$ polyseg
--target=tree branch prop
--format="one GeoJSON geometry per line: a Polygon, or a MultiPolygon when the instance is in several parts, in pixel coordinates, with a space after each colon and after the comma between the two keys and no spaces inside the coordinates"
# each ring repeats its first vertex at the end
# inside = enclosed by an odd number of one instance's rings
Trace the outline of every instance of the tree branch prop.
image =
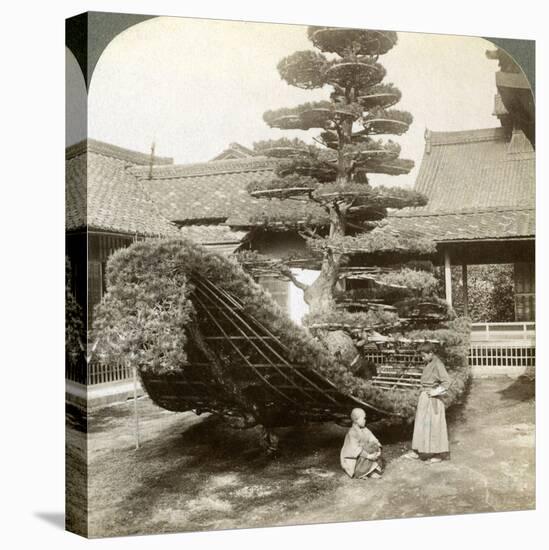
{"type": "Polygon", "coordinates": [[[288,264],[291,260],[288,258],[284,260],[280,260],[274,259],[256,252],[243,251],[238,253],[237,258],[240,265],[250,274],[255,277],[268,276],[283,278],[290,281],[298,288],[304,292],[309,286],[301,282],[296,278],[288,264]]]}

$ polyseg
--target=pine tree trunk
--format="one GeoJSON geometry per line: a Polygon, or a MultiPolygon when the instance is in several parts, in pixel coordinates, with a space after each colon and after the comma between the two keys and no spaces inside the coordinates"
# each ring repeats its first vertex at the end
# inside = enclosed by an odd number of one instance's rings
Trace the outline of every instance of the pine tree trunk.
{"type": "MultiPolygon", "coordinates": [[[[336,306],[334,298],[334,292],[339,276],[343,253],[328,248],[324,253],[319,277],[304,291],[304,298],[309,307],[309,315],[315,316],[329,313],[335,310],[336,306]]],[[[320,329],[317,333],[332,355],[349,364],[356,356],[358,352],[351,337],[342,330],[329,331],[320,329]]],[[[330,238],[344,236],[346,229],[345,225],[346,211],[342,210],[338,204],[334,203],[330,208],[330,238]]],[[[341,169],[345,170],[345,164],[341,162],[337,183],[347,183],[347,175],[341,169]]]]}
{"type": "Polygon", "coordinates": [[[334,293],[334,289],[338,279],[339,271],[339,261],[335,262],[332,254],[326,251],[322,264],[321,271],[318,277],[304,292],[304,299],[309,307],[309,313],[313,316],[329,313],[335,309],[334,293]]]}
{"type": "MultiPolygon", "coordinates": [[[[309,313],[314,316],[329,313],[335,309],[334,290],[338,280],[342,258],[342,254],[336,251],[329,249],[325,249],[319,277],[304,291],[304,297],[305,301],[309,306],[309,313]]],[[[336,204],[330,207],[330,237],[345,236],[345,219],[344,214],[339,209],[336,204]]]]}
{"type": "MultiPolygon", "coordinates": [[[[323,260],[321,273],[314,283],[308,287],[304,294],[305,301],[309,306],[309,314],[313,316],[329,313],[335,310],[334,289],[338,279],[341,255],[334,260],[334,255],[329,255],[323,260]]],[[[348,364],[352,362],[358,352],[351,337],[342,330],[329,331],[327,330],[319,330],[315,332],[333,356],[338,358],[348,364]]]]}

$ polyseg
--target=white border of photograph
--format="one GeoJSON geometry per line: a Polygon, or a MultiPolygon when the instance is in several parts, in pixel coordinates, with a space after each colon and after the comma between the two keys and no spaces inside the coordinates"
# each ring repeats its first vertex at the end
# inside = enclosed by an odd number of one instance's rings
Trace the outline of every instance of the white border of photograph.
{"type": "MultiPolygon", "coordinates": [[[[544,434],[547,424],[547,376],[544,369],[547,290],[545,279],[547,260],[542,253],[537,256],[538,304],[537,453],[537,511],[259,529],[107,539],[93,544],[62,530],[64,503],[64,167],[64,19],[87,10],[306,24],[324,24],[422,32],[537,39],[537,67],[547,66],[547,42],[542,3],[532,1],[512,2],[404,2],[351,2],[327,5],[320,2],[214,2],[178,3],[167,1],[73,0],[55,4],[10,3],[3,13],[3,107],[2,216],[2,344],[2,495],[3,539],[6,548],[37,546],[61,549],[101,543],[101,548],[182,548],[299,548],[421,548],[435,546],[447,549],[491,547],[500,549],[541,546],[546,527],[542,522],[547,513],[547,449],[544,434]]],[[[549,204],[546,161],[541,154],[538,163],[538,243],[545,243],[547,227],[543,205],[549,204]]],[[[548,116],[543,102],[537,102],[538,150],[547,151],[546,132],[548,116]]],[[[538,69],[536,76],[536,97],[547,98],[546,75],[538,69]]]]}

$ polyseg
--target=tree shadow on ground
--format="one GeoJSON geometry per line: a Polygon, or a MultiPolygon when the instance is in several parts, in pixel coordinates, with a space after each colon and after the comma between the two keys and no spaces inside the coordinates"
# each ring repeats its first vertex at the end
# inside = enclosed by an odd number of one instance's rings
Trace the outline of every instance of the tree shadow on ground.
{"type": "Polygon", "coordinates": [[[535,378],[527,376],[521,376],[513,381],[509,386],[498,392],[502,397],[504,399],[518,401],[528,401],[535,398],[535,378]]]}
{"type": "Polygon", "coordinates": [[[88,413],[87,411],[71,403],[66,402],[65,407],[66,422],[71,427],[83,433],[97,433],[106,431],[115,426],[118,420],[127,417],[131,412],[128,404],[124,402],[118,403],[113,406],[99,408],[88,413]]]}
{"type": "MultiPolygon", "coordinates": [[[[116,426],[118,421],[133,414],[133,399],[128,399],[128,400],[117,403],[112,406],[102,407],[94,410],[89,414],[92,418],[88,424],[88,432],[91,434],[107,431],[112,427],[116,426]]],[[[138,397],[137,403],[140,409],[149,404],[145,404],[146,400],[142,397],[138,397]]]]}
{"type": "Polygon", "coordinates": [[[462,423],[466,421],[467,412],[470,405],[469,398],[470,398],[473,381],[471,376],[467,381],[463,392],[458,400],[447,411],[446,418],[448,425],[462,423]]]}
{"type": "Polygon", "coordinates": [[[67,426],[72,428],[82,433],[86,433],[87,429],[87,415],[85,411],[70,403],[66,403],[65,408],[65,418],[67,426]]]}
{"type": "MultiPolygon", "coordinates": [[[[212,522],[228,518],[237,523],[241,517],[260,506],[267,519],[269,511],[276,511],[277,518],[305,501],[334,489],[342,473],[339,467],[339,451],[345,430],[335,425],[304,425],[276,430],[280,440],[280,454],[274,457],[267,456],[259,444],[260,427],[244,430],[234,430],[215,415],[203,418],[190,418],[191,423],[180,423],[160,432],[150,444],[145,443],[139,451],[132,453],[121,450],[116,458],[114,472],[112,457],[104,456],[93,473],[94,480],[101,482],[94,493],[104,501],[109,501],[110,480],[114,479],[129,489],[122,499],[132,510],[131,525],[125,526],[123,519],[130,508],[125,505],[113,511],[113,517],[103,516],[94,527],[108,533],[125,534],[151,531],[150,523],[159,519],[151,519],[158,510],[171,509],[172,513],[182,515],[175,530],[199,530],[213,527],[212,522]]],[[[155,523],[155,532],[165,532],[169,524],[155,523]]]]}
{"type": "Polygon", "coordinates": [[[345,433],[344,429],[332,424],[308,424],[276,429],[275,431],[279,438],[279,453],[275,456],[267,456],[260,444],[261,427],[257,426],[249,429],[241,430],[231,428],[217,416],[212,415],[196,422],[175,434],[169,430],[158,435],[159,439],[166,438],[166,444],[157,446],[146,453],[148,458],[187,456],[189,466],[207,462],[212,467],[217,463],[222,468],[231,462],[248,471],[262,470],[272,464],[276,464],[277,457],[283,457],[285,462],[299,464],[308,457],[321,453],[338,451],[345,433]]]}

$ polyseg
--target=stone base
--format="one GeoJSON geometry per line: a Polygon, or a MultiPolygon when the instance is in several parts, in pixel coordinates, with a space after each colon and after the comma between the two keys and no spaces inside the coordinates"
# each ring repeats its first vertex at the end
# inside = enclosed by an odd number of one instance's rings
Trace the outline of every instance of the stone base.
{"type": "MultiPolygon", "coordinates": [[[[134,385],[132,380],[86,386],[81,384],[66,380],[66,402],[83,409],[91,410],[111,404],[125,401],[133,397],[134,393],[134,385]]],[[[140,397],[145,394],[138,380],[137,382],[137,396],[140,397]]]]}
{"type": "Polygon", "coordinates": [[[528,367],[497,366],[473,366],[471,368],[473,377],[476,378],[491,377],[504,376],[513,378],[517,378],[526,374],[531,374],[532,369],[528,367]]]}

